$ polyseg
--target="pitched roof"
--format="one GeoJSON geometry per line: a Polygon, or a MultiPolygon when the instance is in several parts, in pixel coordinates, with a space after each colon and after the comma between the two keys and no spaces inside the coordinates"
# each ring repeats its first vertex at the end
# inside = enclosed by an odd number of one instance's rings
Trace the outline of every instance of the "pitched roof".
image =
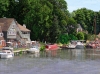
{"type": "MultiPolygon", "coordinates": [[[[14,18],[0,18],[0,25],[2,29],[2,31],[7,31],[9,27],[14,20],[14,18]]],[[[30,31],[30,30],[26,28],[23,26],[22,26],[16,22],[16,23],[21,31],[30,31]]]]}
{"type": "Polygon", "coordinates": [[[78,23],[78,28],[82,29],[81,25],[79,24],[78,23]]]}
{"type": "Polygon", "coordinates": [[[30,31],[30,30],[19,24],[17,24],[20,30],[23,31],[30,31]]]}
{"type": "Polygon", "coordinates": [[[11,18],[0,18],[0,25],[2,29],[2,31],[7,31],[9,27],[11,24],[11,22],[15,19],[11,18]]]}

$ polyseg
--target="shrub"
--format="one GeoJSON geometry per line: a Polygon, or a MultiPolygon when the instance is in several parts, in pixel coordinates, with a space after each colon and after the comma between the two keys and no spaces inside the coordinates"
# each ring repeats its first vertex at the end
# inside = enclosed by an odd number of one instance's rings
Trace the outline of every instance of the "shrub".
{"type": "Polygon", "coordinates": [[[68,35],[69,34],[63,34],[59,35],[59,36],[57,40],[57,44],[58,43],[66,44],[69,43],[70,39],[68,35]]]}
{"type": "Polygon", "coordinates": [[[84,33],[82,32],[78,32],[77,35],[78,40],[84,40],[84,33]]]}

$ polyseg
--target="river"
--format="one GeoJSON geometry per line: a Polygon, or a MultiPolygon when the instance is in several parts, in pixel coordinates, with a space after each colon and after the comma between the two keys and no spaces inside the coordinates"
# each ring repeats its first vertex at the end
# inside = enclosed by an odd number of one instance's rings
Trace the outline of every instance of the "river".
{"type": "Polygon", "coordinates": [[[41,55],[36,57],[32,54],[25,54],[17,56],[14,56],[14,58],[6,59],[0,59],[0,74],[100,74],[100,58],[99,51],[97,52],[95,52],[91,50],[81,49],[83,50],[79,49],[71,49],[67,50],[68,49],[64,50],[60,50],[54,53],[57,53],[52,55],[48,54],[46,56],[46,53],[42,52],[39,54],[41,55]]]}

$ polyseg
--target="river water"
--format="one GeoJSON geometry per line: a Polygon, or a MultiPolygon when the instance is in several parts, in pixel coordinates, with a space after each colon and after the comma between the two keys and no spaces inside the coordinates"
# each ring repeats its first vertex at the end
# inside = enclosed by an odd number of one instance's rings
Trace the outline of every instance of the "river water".
{"type": "Polygon", "coordinates": [[[6,59],[0,59],[0,74],[100,74],[100,58],[99,51],[97,52],[93,50],[89,50],[83,49],[82,50],[78,49],[70,49],[66,50],[60,50],[56,52],[55,52],[51,55],[50,55],[51,53],[47,54],[44,52],[42,52],[41,51],[40,56],[36,56],[32,54],[25,54],[17,56],[14,56],[14,58],[6,59]]]}

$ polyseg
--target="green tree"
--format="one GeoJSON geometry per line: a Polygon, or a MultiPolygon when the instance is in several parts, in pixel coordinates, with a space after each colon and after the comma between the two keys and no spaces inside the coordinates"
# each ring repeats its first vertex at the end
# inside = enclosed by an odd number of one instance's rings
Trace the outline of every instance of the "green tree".
{"type": "Polygon", "coordinates": [[[76,21],[72,18],[69,18],[67,21],[67,25],[66,29],[67,27],[67,32],[68,34],[72,34],[76,33],[77,25],[76,21]]]}
{"type": "Polygon", "coordinates": [[[26,15],[25,16],[24,23],[26,23],[28,28],[31,29],[31,39],[34,40],[38,39],[42,40],[43,39],[50,42],[52,41],[52,42],[54,41],[55,42],[59,34],[64,33],[62,32],[66,32],[66,27],[65,27],[67,24],[67,5],[65,1],[63,0],[55,0],[57,1],[53,0],[30,0],[28,5],[30,6],[28,7],[29,9],[26,15]]]}
{"type": "Polygon", "coordinates": [[[9,0],[0,0],[0,17],[5,17],[6,12],[8,11],[9,4],[9,0]]]}
{"type": "Polygon", "coordinates": [[[78,40],[77,36],[76,36],[73,34],[69,34],[70,41],[71,40],[78,40]]]}
{"type": "Polygon", "coordinates": [[[78,40],[84,40],[84,33],[82,32],[78,32],[77,35],[78,40]]]}
{"type": "Polygon", "coordinates": [[[94,32],[93,19],[94,21],[94,12],[95,11],[84,8],[80,8],[82,9],[79,9],[75,11],[73,11],[73,15],[74,13],[73,18],[78,22],[76,23],[81,24],[82,28],[86,31],[89,31],[87,32],[93,34],[94,32]]]}
{"type": "Polygon", "coordinates": [[[69,38],[68,34],[63,34],[59,35],[59,36],[57,40],[58,43],[67,44],[70,42],[70,38],[69,38]]]}
{"type": "Polygon", "coordinates": [[[44,37],[45,40],[48,36],[49,38],[49,29],[52,24],[50,23],[52,23],[51,18],[52,20],[52,14],[51,16],[52,10],[52,3],[51,5],[48,1],[44,0],[33,0],[35,1],[31,0],[29,3],[29,10],[25,17],[24,22],[25,23],[26,23],[28,28],[31,29],[31,39],[35,40],[40,39],[41,41],[44,37]]]}

